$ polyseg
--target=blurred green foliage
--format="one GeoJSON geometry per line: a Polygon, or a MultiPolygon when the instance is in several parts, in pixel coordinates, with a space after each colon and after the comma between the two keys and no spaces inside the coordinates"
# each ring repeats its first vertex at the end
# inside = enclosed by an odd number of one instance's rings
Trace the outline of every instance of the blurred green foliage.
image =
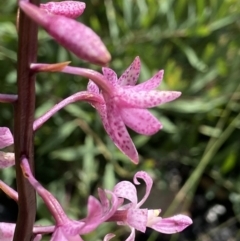
{"type": "MultiPolygon", "coordinates": [[[[96,195],[98,187],[112,188],[118,180],[127,179],[131,180],[136,170],[144,170],[149,172],[155,180],[154,189],[158,189],[159,196],[152,195],[149,208],[162,207],[164,213],[172,201],[168,214],[187,211],[190,216],[196,189],[203,188],[202,195],[205,200],[213,200],[222,189],[227,193],[227,199],[231,202],[234,213],[232,219],[238,222],[240,215],[240,129],[240,4],[238,0],[119,0],[92,0],[86,2],[87,6],[85,13],[79,20],[94,29],[102,38],[112,55],[110,66],[120,75],[126,69],[136,56],[140,56],[142,65],[140,82],[148,79],[160,69],[165,69],[164,80],[159,89],[183,91],[179,100],[153,109],[153,113],[161,120],[164,126],[163,130],[150,138],[130,132],[141,156],[140,164],[136,167],[116,148],[107,136],[94,109],[86,103],[74,103],[58,113],[36,132],[35,145],[36,176],[44,186],[54,193],[70,216],[74,218],[85,217],[85,206],[88,195],[96,195]],[[169,178],[169,162],[187,171],[187,174],[180,171],[173,177],[169,178]],[[204,176],[211,179],[210,183],[203,185],[204,176]],[[177,198],[173,199],[178,192],[177,198]]],[[[17,33],[15,23],[17,9],[16,0],[0,1],[0,93],[16,93],[17,33]]],[[[54,73],[42,73],[37,76],[36,118],[62,99],[78,91],[86,89],[87,80],[80,77],[54,73]]],[[[72,65],[89,67],[101,71],[99,67],[83,62],[54,42],[44,31],[40,28],[38,58],[39,62],[53,63],[70,60],[72,65]]],[[[13,128],[13,111],[10,105],[0,104],[0,125],[13,128]]],[[[95,232],[88,235],[86,240],[101,240],[105,233],[115,230],[114,225],[104,224],[95,232]]],[[[49,223],[53,220],[40,199],[38,205],[38,223],[49,223]]],[[[0,177],[10,185],[15,185],[14,170],[1,170],[0,177]]],[[[217,230],[229,221],[227,219],[213,227],[217,230]]],[[[122,240],[122,228],[115,232],[119,235],[116,240],[122,240]]],[[[197,233],[195,239],[202,240],[202,234],[197,233]]],[[[155,240],[156,234],[154,233],[148,240],[155,240]]],[[[174,235],[171,240],[180,240],[178,236],[174,235]]],[[[211,235],[211,230],[208,230],[207,237],[211,235]]],[[[233,234],[239,238],[240,233],[233,234]]]]}

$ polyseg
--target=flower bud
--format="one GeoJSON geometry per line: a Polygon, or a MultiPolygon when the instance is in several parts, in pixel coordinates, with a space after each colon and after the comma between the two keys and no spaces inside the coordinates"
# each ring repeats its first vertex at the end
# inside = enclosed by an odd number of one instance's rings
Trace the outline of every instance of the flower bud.
{"type": "Polygon", "coordinates": [[[109,62],[111,58],[110,54],[103,43],[98,35],[91,29],[83,24],[76,21],[72,19],[62,16],[54,15],[50,15],[44,11],[32,4],[22,1],[20,1],[19,5],[22,10],[32,19],[45,29],[57,42],[80,58],[95,64],[105,65],[109,62]]]}

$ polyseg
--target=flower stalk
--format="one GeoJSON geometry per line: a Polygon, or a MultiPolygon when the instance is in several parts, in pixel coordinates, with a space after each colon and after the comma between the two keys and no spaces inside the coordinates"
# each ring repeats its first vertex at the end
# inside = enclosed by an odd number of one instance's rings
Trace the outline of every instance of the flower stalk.
{"type": "MultiPolygon", "coordinates": [[[[35,99],[35,80],[34,73],[29,69],[30,63],[36,62],[37,50],[37,33],[38,29],[37,24],[28,17],[24,12],[20,10],[19,19],[19,33],[18,52],[17,75],[18,99],[14,106],[14,138],[15,148],[16,170],[17,187],[19,196],[18,201],[18,218],[13,241],[28,241],[32,240],[32,232],[36,211],[36,203],[35,190],[23,176],[20,166],[20,159],[23,154],[27,156],[29,160],[30,166],[33,172],[34,167],[33,158],[33,128],[32,128],[34,119],[35,99]]],[[[29,2],[35,5],[39,5],[39,0],[29,0],[29,2]]]]}

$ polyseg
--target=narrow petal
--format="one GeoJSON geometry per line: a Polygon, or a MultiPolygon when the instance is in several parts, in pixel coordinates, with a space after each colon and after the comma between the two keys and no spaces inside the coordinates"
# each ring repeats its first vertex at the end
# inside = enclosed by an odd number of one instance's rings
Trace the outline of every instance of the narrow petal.
{"type": "Polygon", "coordinates": [[[146,209],[136,209],[130,208],[128,211],[127,219],[127,223],[132,227],[142,232],[145,232],[146,230],[147,221],[148,215],[148,210],[146,209]]]}
{"type": "Polygon", "coordinates": [[[127,181],[122,181],[118,183],[117,183],[114,188],[113,190],[114,194],[118,197],[127,199],[128,200],[135,206],[137,203],[137,193],[136,188],[131,182],[127,181]]]}
{"type": "Polygon", "coordinates": [[[103,67],[102,70],[104,76],[112,86],[116,86],[117,84],[117,79],[118,81],[116,73],[111,69],[109,68],[103,67]]]}
{"type": "Polygon", "coordinates": [[[126,126],[127,126],[131,129],[140,134],[147,135],[152,135],[159,131],[162,127],[162,125],[158,120],[157,118],[152,115],[149,111],[145,109],[127,108],[121,108],[121,116],[126,126]]]}
{"type": "Polygon", "coordinates": [[[152,90],[158,87],[161,82],[163,78],[164,71],[162,70],[161,70],[155,74],[152,78],[142,83],[132,87],[133,90],[135,91],[139,91],[143,90],[147,91],[152,90]]]}
{"type": "Polygon", "coordinates": [[[141,171],[137,172],[134,176],[134,180],[133,178],[134,184],[138,185],[141,183],[136,179],[141,179],[145,182],[146,186],[146,191],[144,196],[141,201],[137,204],[137,207],[139,207],[145,202],[149,195],[153,184],[153,180],[152,179],[147,173],[143,171],[141,171]]]}
{"type": "Polygon", "coordinates": [[[98,189],[98,194],[100,201],[102,205],[102,209],[104,213],[108,211],[110,207],[110,204],[106,194],[105,191],[99,188],[98,189]]]}
{"type": "Polygon", "coordinates": [[[131,232],[129,236],[125,241],[134,241],[135,239],[135,229],[131,227],[129,228],[131,228],[131,232]]]}
{"type": "Polygon", "coordinates": [[[100,203],[95,197],[91,196],[88,199],[87,210],[88,208],[88,214],[87,219],[90,220],[93,218],[97,217],[95,216],[100,216],[102,213],[102,207],[100,203]]]}
{"type": "Polygon", "coordinates": [[[95,103],[91,103],[96,109],[98,112],[102,121],[102,123],[104,127],[104,128],[111,139],[111,134],[110,136],[111,130],[108,122],[107,115],[106,105],[104,104],[95,103]]]}
{"type": "Polygon", "coordinates": [[[119,114],[119,113],[111,111],[111,105],[110,108],[110,113],[111,114],[107,115],[107,108],[105,104],[93,103],[91,103],[97,110],[99,114],[102,121],[104,127],[107,133],[114,143],[119,149],[121,151],[126,155],[136,164],[138,163],[138,154],[136,149],[128,133],[124,123],[121,118],[119,114]]]}
{"type": "Polygon", "coordinates": [[[111,195],[111,199],[110,204],[111,204],[109,210],[107,212],[103,213],[103,216],[101,218],[101,223],[106,221],[107,220],[111,217],[112,217],[115,212],[116,212],[118,207],[119,207],[119,199],[113,192],[106,190],[105,189],[106,194],[110,194],[111,195]]]}
{"type": "Polygon", "coordinates": [[[15,165],[15,157],[14,153],[9,153],[1,152],[0,150],[0,169],[3,168],[11,167],[11,166],[15,165]]]}
{"type": "Polygon", "coordinates": [[[79,221],[83,222],[84,220],[85,224],[82,226],[80,226],[80,228],[78,232],[76,233],[81,234],[85,234],[90,232],[94,230],[98,226],[102,223],[109,219],[116,211],[118,207],[118,199],[116,195],[112,192],[108,191],[104,191],[107,193],[111,195],[111,207],[109,207],[109,209],[104,212],[103,211],[104,209],[98,201],[98,200],[93,197],[90,196],[88,203],[88,214],[87,218],[79,221]]]}
{"type": "Polygon", "coordinates": [[[130,89],[119,89],[118,91],[118,95],[113,98],[120,107],[125,107],[132,108],[130,107],[137,108],[150,108],[164,103],[169,102],[177,98],[181,95],[181,92],[173,91],[159,91],[155,90],[147,91],[141,91],[137,92],[132,90],[132,88],[128,88],[130,89]]]}
{"type": "Polygon", "coordinates": [[[187,216],[183,215],[180,214],[180,215],[173,216],[168,218],[164,218],[156,217],[156,219],[150,227],[155,230],[159,232],[167,234],[171,234],[180,232],[190,225],[192,224],[192,219],[187,216]]]}
{"type": "Polygon", "coordinates": [[[106,104],[107,108],[107,120],[109,127],[109,134],[115,145],[127,156],[136,164],[137,164],[139,160],[138,158],[138,154],[134,144],[131,138],[121,117],[118,109],[113,101],[108,101],[110,102],[106,104]]]}
{"type": "Polygon", "coordinates": [[[97,85],[91,80],[90,79],[87,86],[87,90],[92,93],[99,94],[99,89],[97,85]]]}
{"type": "Polygon", "coordinates": [[[132,63],[128,68],[121,76],[118,80],[118,84],[121,86],[125,86],[130,85],[132,86],[135,85],[139,77],[141,66],[140,58],[138,57],[136,57],[132,63]]]}
{"type": "Polygon", "coordinates": [[[13,144],[14,140],[13,141],[13,137],[10,130],[8,129],[10,128],[4,127],[0,127],[0,149],[1,149],[12,144],[13,144]]]}
{"type": "Polygon", "coordinates": [[[81,234],[85,234],[90,232],[93,230],[101,223],[102,209],[100,202],[95,198],[92,196],[91,195],[88,199],[88,216],[84,219],[80,221],[84,221],[85,223],[80,229],[78,233],[81,234]]]}
{"type": "Polygon", "coordinates": [[[83,2],[73,1],[62,1],[60,2],[49,2],[45,4],[40,4],[40,8],[44,10],[48,13],[59,15],[60,15],[71,18],[75,18],[79,17],[83,13],[86,6],[87,5],[83,2]]]}
{"type": "Polygon", "coordinates": [[[103,241],[108,241],[117,235],[114,235],[116,234],[110,233],[106,235],[105,236],[103,241]]]}

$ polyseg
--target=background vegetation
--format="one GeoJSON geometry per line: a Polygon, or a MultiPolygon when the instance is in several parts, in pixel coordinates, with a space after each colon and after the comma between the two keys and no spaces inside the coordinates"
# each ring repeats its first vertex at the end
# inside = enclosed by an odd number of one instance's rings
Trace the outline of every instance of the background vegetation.
{"type": "MultiPolygon", "coordinates": [[[[140,56],[142,64],[140,81],[145,81],[160,69],[165,69],[165,74],[161,89],[182,91],[182,97],[176,101],[153,109],[153,113],[163,122],[164,129],[152,137],[141,136],[131,132],[132,136],[141,156],[140,164],[136,167],[120,153],[107,136],[95,111],[90,105],[82,103],[73,104],[58,113],[37,132],[35,137],[36,175],[40,182],[58,198],[70,216],[76,218],[84,217],[86,200],[89,194],[96,195],[97,187],[112,188],[117,181],[124,179],[131,180],[136,170],[144,170],[150,173],[154,179],[154,186],[151,196],[145,206],[149,208],[161,208],[164,216],[179,213],[186,213],[192,217],[194,224],[179,235],[168,236],[147,230],[146,234],[139,236],[139,240],[172,240],[227,241],[240,240],[239,224],[240,214],[240,113],[240,4],[238,0],[115,0],[92,0],[86,1],[87,7],[85,13],[79,20],[92,27],[102,38],[112,55],[110,66],[120,75],[133,60],[135,56],[140,56]]],[[[0,93],[16,93],[16,71],[17,33],[15,25],[16,8],[16,0],[0,1],[0,93]]],[[[61,74],[38,74],[36,85],[37,92],[36,117],[42,114],[57,102],[75,92],[86,89],[87,79],[61,74]]],[[[39,62],[51,63],[70,60],[74,66],[89,66],[55,43],[41,28],[39,34],[39,62]]],[[[124,240],[129,230],[124,227],[117,227],[113,224],[105,224],[84,238],[89,241],[100,240],[108,232],[115,231],[118,236],[114,240],[124,240]]],[[[0,220],[12,222],[16,219],[17,205],[0,192],[0,220]]],[[[0,125],[13,128],[13,111],[10,105],[0,104],[0,125]]],[[[42,201],[38,199],[37,223],[48,224],[52,220],[42,201]]],[[[14,168],[0,170],[0,178],[10,185],[15,186],[14,168]]],[[[90,67],[100,71],[99,67],[91,65],[90,67]]],[[[144,192],[144,187],[139,190],[140,194],[144,192]]]]}

